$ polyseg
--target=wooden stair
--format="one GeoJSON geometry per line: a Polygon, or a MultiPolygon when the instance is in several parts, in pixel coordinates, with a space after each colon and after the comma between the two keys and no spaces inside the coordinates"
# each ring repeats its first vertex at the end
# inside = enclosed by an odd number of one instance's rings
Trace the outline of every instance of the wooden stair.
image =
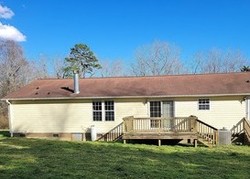
{"type": "Polygon", "coordinates": [[[232,143],[239,144],[250,145],[250,123],[246,118],[242,118],[231,130],[232,138],[232,143]]]}
{"type": "Polygon", "coordinates": [[[123,122],[121,123],[120,124],[116,126],[108,132],[103,135],[96,140],[98,141],[107,141],[105,142],[117,141],[122,140],[123,132],[123,122]]]}
{"type": "Polygon", "coordinates": [[[218,144],[218,129],[198,119],[197,120],[197,139],[198,143],[199,143],[208,147],[210,147],[214,146],[218,144]]]}
{"type": "Polygon", "coordinates": [[[197,140],[198,144],[198,145],[202,145],[208,147],[212,147],[216,146],[207,140],[203,138],[198,136],[197,140]]]}

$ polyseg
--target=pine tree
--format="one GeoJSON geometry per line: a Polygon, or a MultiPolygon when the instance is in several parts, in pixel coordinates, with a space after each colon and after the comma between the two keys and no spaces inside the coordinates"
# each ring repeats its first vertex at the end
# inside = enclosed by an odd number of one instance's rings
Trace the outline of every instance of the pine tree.
{"type": "Polygon", "coordinates": [[[100,69],[101,67],[101,66],[98,61],[94,54],[87,45],[83,44],[77,44],[72,48],[71,49],[71,53],[70,51],[69,57],[65,58],[65,62],[66,66],[64,69],[64,78],[71,77],[73,76],[73,71],[78,71],[80,76],[80,77],[85,78],[86,76],[86,74],[93,74],[94,69],[100,69]]]}

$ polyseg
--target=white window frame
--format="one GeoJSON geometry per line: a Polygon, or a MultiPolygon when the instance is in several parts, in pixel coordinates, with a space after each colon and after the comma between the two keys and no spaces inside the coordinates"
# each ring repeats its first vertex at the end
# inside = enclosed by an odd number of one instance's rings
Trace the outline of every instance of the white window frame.
{"type": "Polygon", "coordinates": [[[115,104],[114,100],[94,100],[96,101],[92,101],[92,120],[95,122],[104,122],[102,121],[109,122],[114,122],[116,117],[115,116],[115,104]],[[93,103],[95,102],[101,102],[102,108],[101,113],[102,111],[102,120],[94,120],[94,111],[99,111],[97,110],[93,110],[93,103]],[[113,102],[113,110],[105,110],[105,102],[113,102]],[[106,120],[106,112],[113,112],[114,114],[114,120],[106,120]]]}
{"type": "Polygon", "coordinates": [[[208,98],[199,98],[198,101],[198,110],[200,111],[204,111],[212,109],[211,108],[211,100],[208,98]]]}
{"type": "Polygon", "coordinates": [[[104,121],[115,121],[115,109],[114,105],[115,107],[114,102],[113,100],[107,100],[103,102],[104,106],[104,110],[103,108],[104,112],[104,119],[103,117],[104,121]],[[111,109],[108,110],[108,108],[106,111],[105,107],[105,103],[108,102],[112,102],[113,104],[113,110],[109,110],[111,109]],[[107,120],[106,116],[106,112],[113,112],[113,120],[107,120]]]}
{"type": "Polygon", "coordinates": [[[162,115],[162,101],[156,100],[151,100],[153,101],[149,101],[149,117],[151,117],[151,107],[150,103],[153,102],[159,102],[160,104],[160,116],[159,117],[163,116],[162,115]]]}
{"type": "Polygon", "coordinates": [[[92,117],[93,121],[103,121],[103,102],[101,101],[93,101],[92,104],[92,117]],[[95,115],[93,114],[96,112],[101,112],[101,120],[94,120],[95,115]],[[95,110],[94,107],[94,103],[101,103],[101,110],[95,110]]]}

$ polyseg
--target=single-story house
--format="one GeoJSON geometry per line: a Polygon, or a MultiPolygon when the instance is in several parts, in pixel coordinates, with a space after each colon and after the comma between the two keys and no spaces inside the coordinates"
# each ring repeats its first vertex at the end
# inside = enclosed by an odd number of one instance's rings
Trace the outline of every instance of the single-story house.
{"type": "Polygon", "coordinates": [[[11,134],[14,135],[22,134],[33,137],[44,137],[59,136],[63,138],[72,139],[72,134],[83,133],[81,134],[89,133],[91,126],[95,126],[95,131],[99,134],[104,134],[122,122],[124,117],[133,116],[136,118],[159,117],[187,117],[192,115],[204,122],[219,129],[224,127],[230,129],[239,121],[244,117],[250,119],[250,72],[240,72],[239,73],[209,74],[166,75],[162,76],[132,77],[87,78],[83,79],[78,79],[77,74],[74,79],[42,79],[36,80],[14,92],[9,94],[1,100],[8,102],[9,110],[9,122],[11,134]]]}

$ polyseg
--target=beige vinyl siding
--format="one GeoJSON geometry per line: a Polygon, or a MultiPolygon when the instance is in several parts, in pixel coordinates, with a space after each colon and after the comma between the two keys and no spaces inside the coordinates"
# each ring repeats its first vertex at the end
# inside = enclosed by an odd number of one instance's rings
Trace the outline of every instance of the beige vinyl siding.
{"type": "Polygon", "coordinates": [[[227,129],[231,129],[233,125],[234,125],[244,117],[245,117],[246,113],[246,105],[244,99],[243,101],[244,96],[240,97],[239,96],[235,97],[208,97],[209,100],[210,98],[210,110],[199,110],[198,107],[198,99],[201,99],[199,98],[181,98],[175,99],[175,116],[184,116],[195,115],[201,120],[215,127],[221,129],[219,128],[226,127],[227,129]]]}
{"type": "Polygon", "coordinates": [[[12,105],[13,132],[34,133],[60,133],[89,132],[90,127],[93,125],[97,128],[97,133],[104,133],[108,131],[116,126],[122,122],[122,118],[131,115],[138,117],[145,117],[147,113],[147,106],[143,99],[138,100],[134,99],[133,100],[126,99],[122,100],[114,100],[115,114],[115,121],[93,121],[92,100],[85,100],[57,101],[40,101],[39,103],[35,101],[28,101],[20,103],[16,102],[12,105]]]}
{"type": "Polygon", "coordinates": [[[147,105],[147,100],[143,99],[120,99],[115,101],[115,105],[116,117],[119,119],[123,119],[121,118],[129,116],[140,117],[147,117],[148,108],[147,105]]]}
{"type": "Polygon", "coordinates": [[[13,112],[12,116],[14,121],[13,128],[15,132],[24,132],[31,133],[35,132],[39,133],[62,132],[83,132],[89,125],[89,116],[91,116],[91,110],[92,108],[91,103],[58,103],[54,104],[15,104],[12,106],[13,112]]]}
{"type": "MultiPolygon", "coordinates": [[[[148,103],[151,99],[114,99],[115,117],[115,121],[93,121],[92,100],[68,100],[46,101],[33,101],[13,102],[12,107],[12,119],[14,132],[41,133],[60,133],[89,132],[90,127],[93,125],[96,127],[97,133],[105,133],[107,132],[122,122],[122,118],[127,116],[142,117],[149,117],[149,112],[148,103]]],[[[246,116],[246,111],[244,97],[209,97],[210,101],[210,110],[198,110],[198,98],[164,98],[152,99],[153,100],[158,100],[162,101],[167,100],[174,100],[174,115],[177,117],[186,117],[191,115],[195,115],[201,120],[215,127],[220,128],[225,127],[229,129],[241,119],[246,116]]],[[[104,99],[99,101],[105,101],[104,99]]]]}

